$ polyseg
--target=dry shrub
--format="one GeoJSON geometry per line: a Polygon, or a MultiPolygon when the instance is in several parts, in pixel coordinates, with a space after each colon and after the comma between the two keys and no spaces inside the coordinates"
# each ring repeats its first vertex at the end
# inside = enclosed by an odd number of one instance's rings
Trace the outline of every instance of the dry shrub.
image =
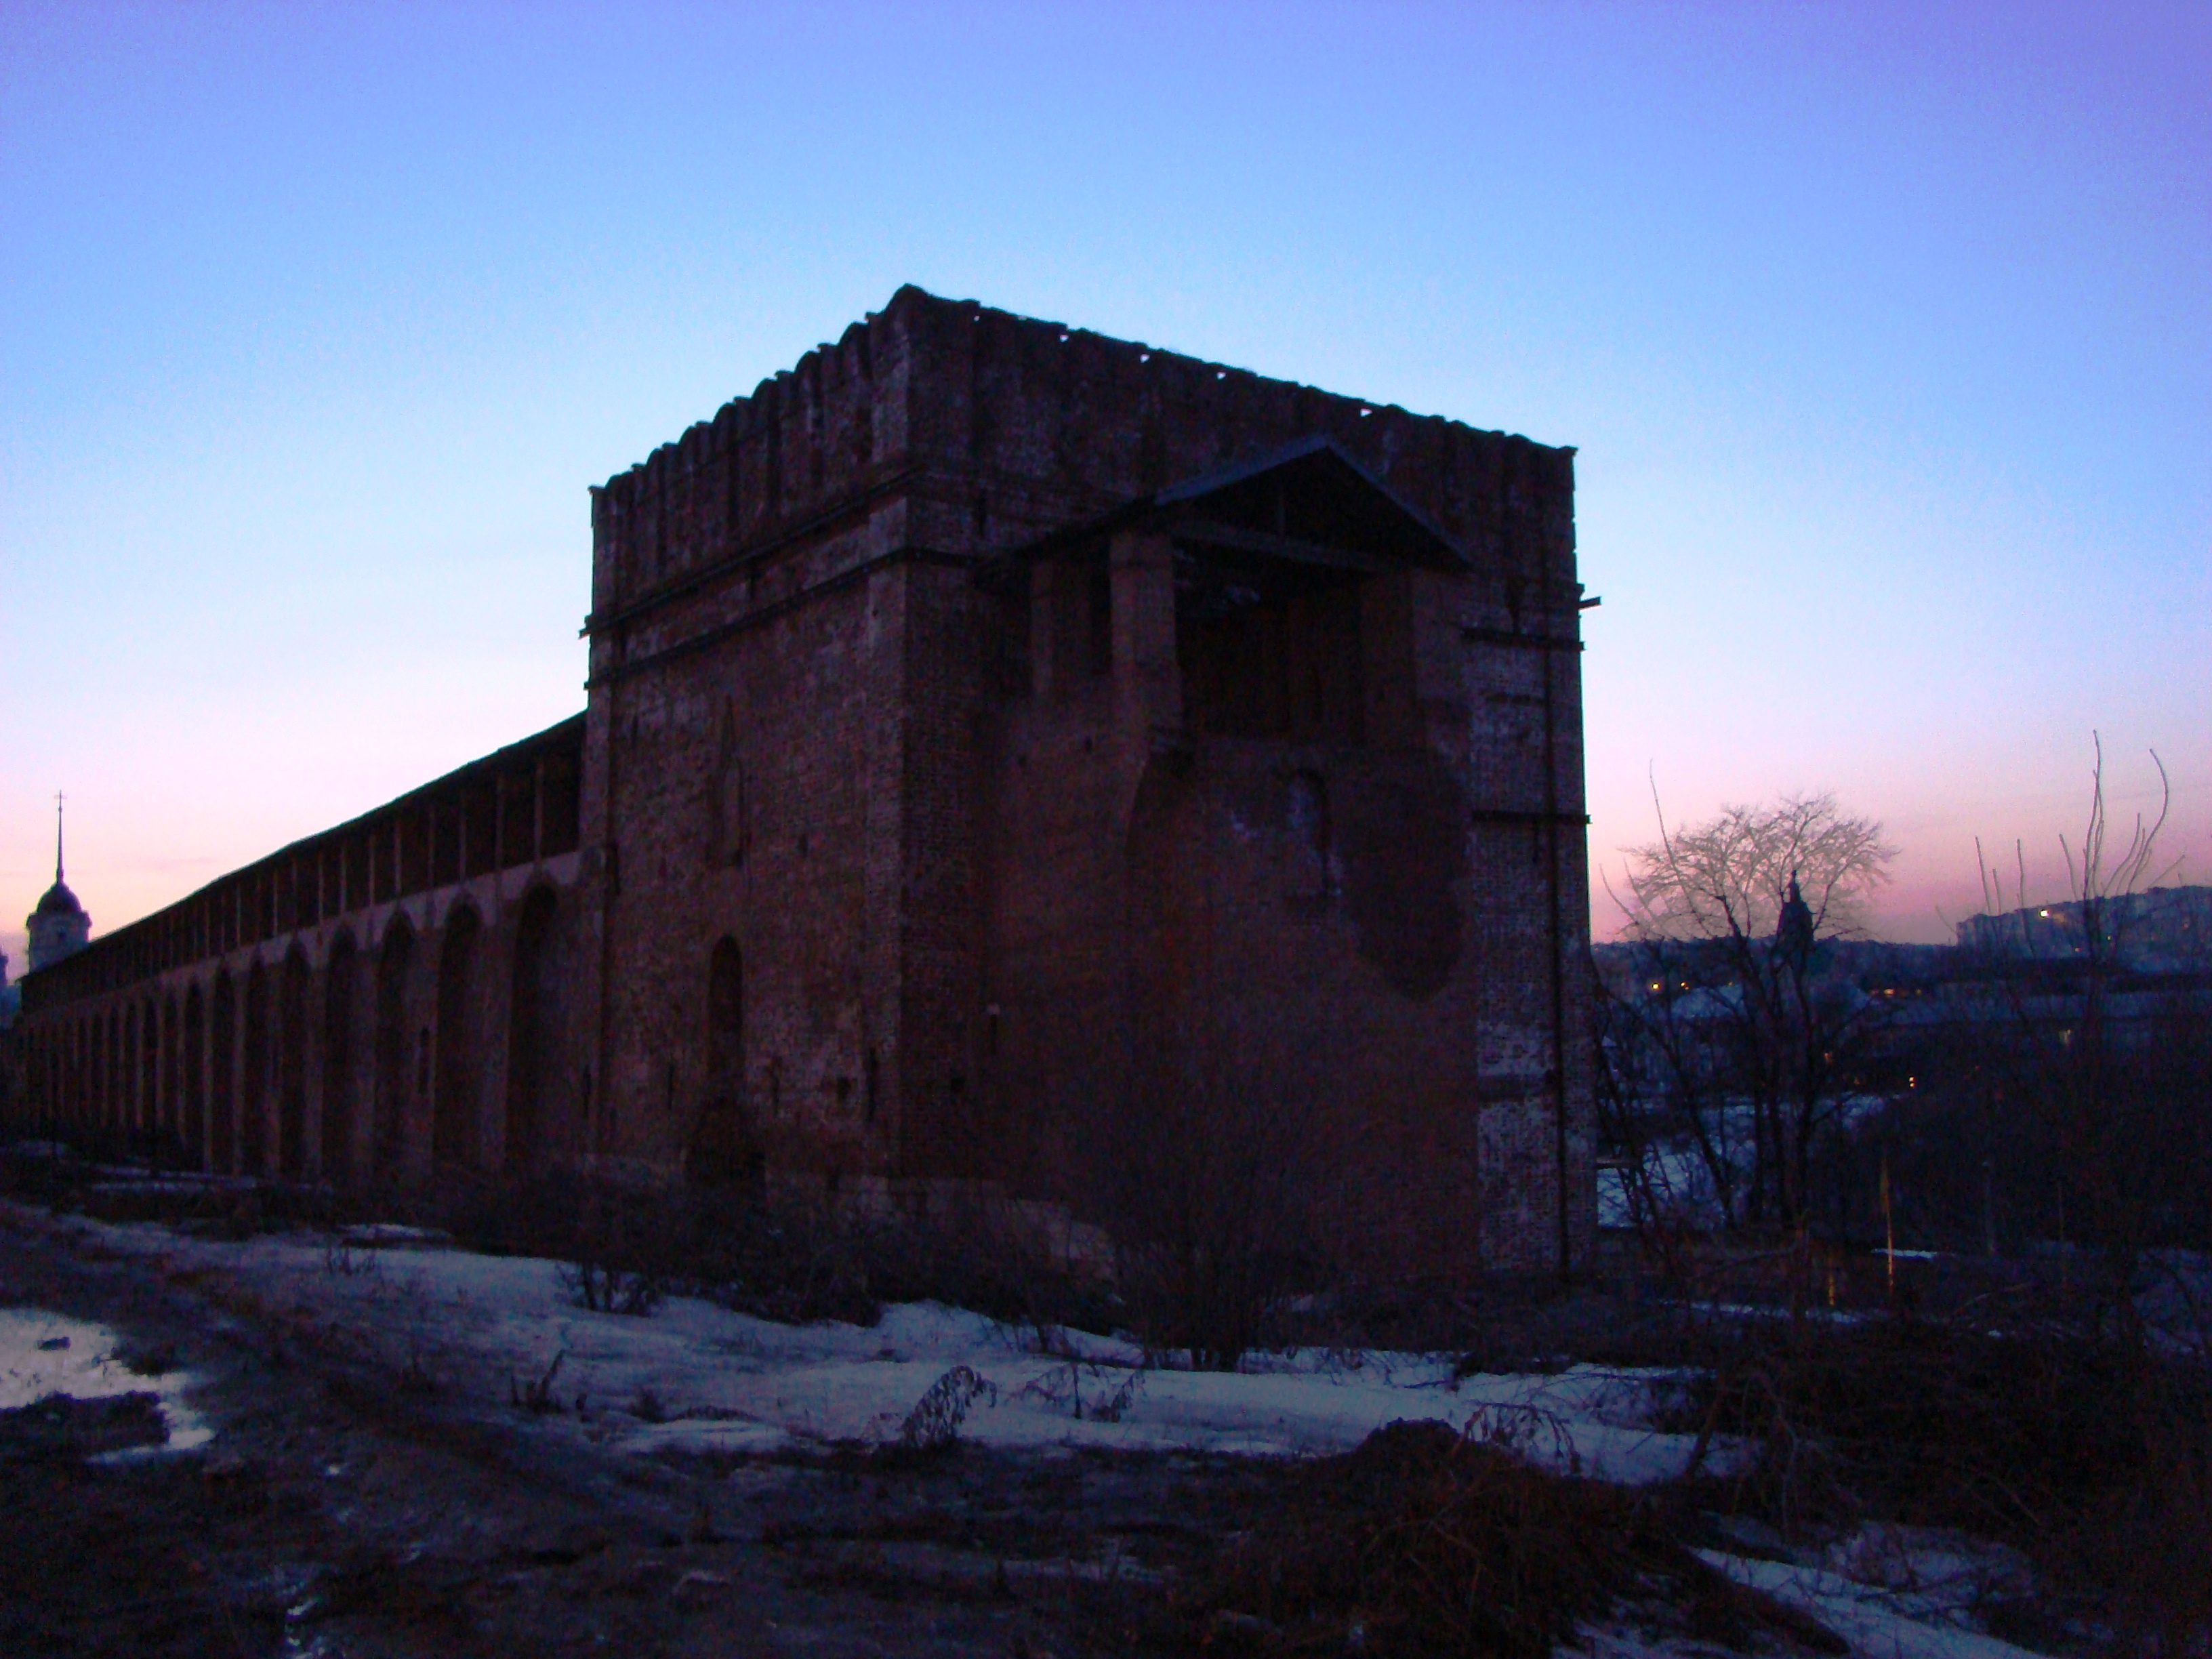
{"type": "Polygon", "coordinates": [[[905,1419],[901,1431],[901,1444],[910,1452],[941,1452],[948,1449],[957,1441],[959,1431],[975,1401],[988,1395],[995,1398],[996,1389],[964,1364],[952,1367],[938,1378],[905,1419]]]}
{"type": "Polygon", "coordinates": [[[865,1213],[827,1201],[771,1200],[738,1188],[628,1186],[556,1170],[520,1180],[451,1180],[433,1194],[392,1202],[390,1208],[449,1231],[463,1247],[499,1254],[544,1255],[562,1262],[579,1304],[646,1314],[666,1295],[696,1295],[755,1316],[792,1324],[827,1318],[872,1325],[885,1304],[931,1298],[1016,1322],[1110,1330],[1115,1315],[1103,1286],[1042,1263],[1033,1244],[987,1209],[935,1219],[865,1213]]]}
{"type": "Polygon", "coordinates": [[[866,1213],[828,1201],[771,1201],[743,1189],[627,1183],[557,1168],[520,1176],[445,1168],[423,1182],[385,1181],[343,1188],[298,1182],[119,1181],[72,1147],[64,1156],[0,1145],[0,1192],[64,1212],[86,1212],[116,1219],[156,1220],[225,1240],[307,1229],[322,1233],[331,1272],[359,1266],[340,1236],[346,1225],[392,1222],[437,1231],[464,1249],[492,1255],[544,1256],[562,1264],[568,1291],[580,1307],[646,1316],[670,1294],[702,1296],[739,1311],[794,1324],[828,1318],[872,1325],[884,1304],[932,1298],[1016,1323],[1109,1332],[1126,1318],[1106,1285],[1045,1262],[1033,1237],[989,1206],[936,1218],[866,1213]]]}
{"type": "Polygon", "coordinates": [[[1787,1527],[1874,1515],[1907,1524],[1956,1528],[2021,1544],[2140,1467],[2143,1451],[2124,1406],[2130,1383],[2124,1360],[2112,1348],[2059,1335],[2021,1339],[1912,1320],[1885,1320],[1850,1328],[1780,1322],[1739,1329],[1724,1345],[1710,1381],[1694,1387],[1685,1426],[1753,1439],[1759,1455],[1729,1491],[1731,1504],[1787,1527]]]}
{"type": "Polygon", "coordinates": [[[1234,1371],[1246,1352],[1278,1340],[1276,1311],[1292,1295],[1330,1282],[1339,1243],[1327,1218],[1333,1170],[1326,1115],[1312,1100],[1249,1091],[1226,1083],[1162,1074],[1139,1086],[1103,1139],[1111,1194],[1108,1220],[1117,1243],[1116,1277],[1127,1302],[1127,1322],[1151,1351],[1185,1357],[1193,1369],[1234,1371]]]}
{"type": "Polygon", "coordinates": [[[1709,1381],[1695,1388],[1678,1427],[1751,1439],[1758,1455],[1740,1476],[1711,1483],[1707,1496],[1718,1505],[1790,1528],[1850,1525],[1863,1519],[1961,1530],[2021,1547],[2038,1564],[2045,1586],[2039,1604],[1996,1612],[1997,1623],[2022,1640],[2045,1638],[2066,1624],[2101,1630],[2115,1651],[2172,1656],[2212,1653],[2212,1395],[2201,1366],[2163,1358],[2072,1326],[2017,1321],[2010,1331],[1990,1328],[1985,1309],[1979,1322],[1896,1318],[1845,1328],[1812,1323],[1737,1328],[1723,1343],[1709,1381]]]}
{"type": "Polygon", "coordinates": [[[1484,1659],[1540,1659],[1573,1636],[1577,1621],[1603,1618],[1626,1601],[1701,1638],[1736,1644],[1763,1632],[1820,1652],[1843,1653],[1846,1645],[1815,1620],[1724,1578],[1675,1540],[1662,1501],[1588,1480],[1557,1475],[1516,1456],[1508,1440],[1474,1440],[1433,1422],[1391,1424],[1350,1454],[1308,1465],[1254,1530],[1230,1546],[1183,1600],[1183,1612],[1215,1646],[1225,1639],[1283,1651],[1340,1650],[1348,1644],[1374,1654],[1480,1656],[1484,1659]]]}
{"type": "Polygon", "coordinates": [[[986,1207],[939,1218],[862,1213],[827,1203],[771,1202],[710,1190],[688,1195],[677,1281],[734,1310],[792,1323],[827,1317],[872,1324],[883,1304],[933,1299],[1017,1324],[1110,1331],[1115,1320],[1110,1294],[1099,1282],[1051,1266],[1042,1259],[1034,1241],[986,1207]]]}

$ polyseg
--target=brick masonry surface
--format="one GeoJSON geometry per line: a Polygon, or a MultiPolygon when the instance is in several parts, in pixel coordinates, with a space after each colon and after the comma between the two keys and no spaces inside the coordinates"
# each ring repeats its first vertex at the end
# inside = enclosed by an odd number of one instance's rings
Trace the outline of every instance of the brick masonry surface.
{"type": "Polygon", "coordinates": [[[922,1206],[1000,1195],[1079,1229],[1157,1225],[1161,1205],[1257,1193],[1366,1270],[1442,1276],[1551,1266],[1586,1249],[1595,1218],[1573,453],[904,288],[872,316],[594,491],[590,692],[583,715],[234,875],[27,979],[15,1042],[27,1100],[57,1119],[167,1141],[205,1167],[353,1179],[556,1162],[922,1206]]]}

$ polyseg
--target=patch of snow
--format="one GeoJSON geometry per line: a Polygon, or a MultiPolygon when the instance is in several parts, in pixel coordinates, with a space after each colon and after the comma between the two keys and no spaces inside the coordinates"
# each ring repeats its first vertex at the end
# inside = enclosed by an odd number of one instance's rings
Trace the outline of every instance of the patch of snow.
{"type": "Polygon", "coordinates": [[[437,1230],[391,1224],[364,1224],[339,1228],[337,1237],[342,1243],[356,1248],[395,1248],[403,1247],[441,1248],[452,1245],[451,1235],[437,1230]]]}
{"type": "Polygon", "coordinates": [[[1901,1588],[1885,1582],[1866,1583],[1832,1569],[1744,1558],[1703,1550],[1699,1555],[1726,1575],[1810,1613],[1849,1643],[1854,1653],[1888,1659],[2030,1659],[2029,1651],[1969,1627],[1953,1578],[1932,1592],[1916,1583],[1901,1588]]]}
{"type": "MultiPolygon", "coordinates": [[[[100,1324],[33,1308],[0,1308],[0,1409],[19,1408],[57,1392],[85,1401],[139,1393],[155,1394],[167,1431],[166,1445],[151,1450],[187,1451],[206,1445],[214,1436],[211,1427],[182,1400],[193,1378],[173,1367],[150,1377],[134,1371],[119,1358],[124,1346],[114,1332],[100,1324]]],[[[131,1454],[103,1454],[111,1458],[131,1454]]]]}
{"type": "MultiPolygon", "coordinates": [[[[1129,1340],[1006,1323],[930,1302],[892,1306],[870,1328],[833,1322],[785,1326],[690,1297],[669,1297],[650,1318],[588,1311],[574,1304],[554,1261],[415,1249],[344,1263],[311,1234],[231,1242],[179,1234],[156,1223],[67,1222],[100,1248],[152,1258],[168,1271],[222,1276],[232,1291],[302,1328],[318,1327],[397,1365],[416,1364],[501,1412],[550,1375],[543,1425],[623,1454],[727,1455],[895,1441],[918,1401],[954,1365],[968,1365],[984,1385],[960,1426],[963,1438],[994,1448],[1077,1446],[1278,1455],[1345,1451],[1393,1420],[1432,1420],[1505,1439],[1534,1461],[1621,1483],[1650,1483],[1682,1473],[1696,1438],[1650,1426],[1684,1380],[1676,1373],[1578,1366],[1553,1374],[1454,1376],[1450,1356],[1315,1349],[1254,1356],[1234,1374],[1144,1366],[1145,1351],[1129,1340]]],[[[1743,1452],[1730,1442],[1708,1448],[1707,1468],[1725,1474],[1743,1452]]]]}

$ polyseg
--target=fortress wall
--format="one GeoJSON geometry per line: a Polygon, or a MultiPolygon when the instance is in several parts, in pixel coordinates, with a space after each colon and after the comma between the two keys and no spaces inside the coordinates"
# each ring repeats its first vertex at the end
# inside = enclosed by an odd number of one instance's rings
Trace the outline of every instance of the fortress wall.
{"type": "Polygon", "coordinates": [[[554,745],[580,775],[560,851],[532,806],[519,863],[511,777],[474,771],[252,866],[31,982],[25,1006],[34,1091],[79,1120],[167,1127],[209,1165],[428,1171],[437,1161],[608,1160],[664,1175],[710,1161],[806,1183],[986,1181],[1097,1216],[1113,1203],[1100,1155],[1128,1125],[1137,1054],[1309,1102],[1334,1140],[1335,1204],[1399,1264],[1534,1266],[1588,1237],[1592,1217],[1581,742],[1571,452],[911,289],[595,490],[590,703],[554,745]],[[1374,579],[1358,600],[1363,738],[1300,755],[1192,737],[1186,781],[1169,789],[1115,587],[1113,661],[1073,669],[1078,594],[979,586],[985,562],[1158,488],[1317,433],[1328,434],[1464,550],[1468,571],[1374,579]],[[1343,836],[1334,896],[1296,890],[1289,776],[1312,774],[1343,836]],[[1451,819],[1433,894],[1393,890],[1414,795],[1451,819]],[[1413,990],[1376,938],[1449,912],[1456,941],[1413,990]],[[527,868],[552,898],[529,905],[508,872],[527,868]]]}
{"type": "Polygon", "coordinates": [[[592,1059],[570,996],[554,1006],[525,990],[523,1030],[516,1027],[518,969],[560,985],[580,954],[586,909],[575,805],[581,722],[571,720],[228,877],[27,979],[21,1033],[30,1101],[63,1133],[172,1146],[212,1173],[417,1179],[440,1163],[495,1170],[578,1143],[592,1059]],[[519,1111],[538,1146],[510,1146],[507,1127],[519,1111]],[[517,1099],[517,1054],[523,1053],[528,1098],[517,1099]]]}

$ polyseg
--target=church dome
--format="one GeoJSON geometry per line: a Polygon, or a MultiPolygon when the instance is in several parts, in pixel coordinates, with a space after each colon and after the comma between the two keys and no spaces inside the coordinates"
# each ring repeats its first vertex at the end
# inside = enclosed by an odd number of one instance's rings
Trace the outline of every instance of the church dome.
{"type": "Polygon", "coordinates": [[[36,917],[58,916],[73,918],[86,915],[83,907],[70,888],[58,879],[40,898],[33,915],[36,917]]]}
{"type": "Polygon", "coordinates": [[[35,972],[85,948],[89,939],[90,917],[64,879],[60,799],[57,798],[56,878],[27,920],[29,970],[35,972]]]}

